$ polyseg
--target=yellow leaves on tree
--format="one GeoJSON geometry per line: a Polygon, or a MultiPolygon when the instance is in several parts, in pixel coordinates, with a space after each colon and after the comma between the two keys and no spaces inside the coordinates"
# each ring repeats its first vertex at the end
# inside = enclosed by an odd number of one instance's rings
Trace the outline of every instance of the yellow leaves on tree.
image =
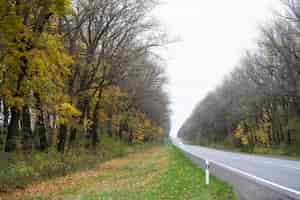
{"type": "Polygon", "coordinates": [[[9,105],[18,107],[22,107],[24,103],[32,103],[32,93],[39,95],[40,98],[43,103],[52,104],[57,104],[56,100],[60,98],[59,96],[63,95],[63,91],[65,83],[65,78],[69,72],[68,68],[72,62],[71,58],[64,52],[63,44],[61,43],[58,35],[50,35],[45,33],[36,39],[32,38],[33,42],[34,48],[26,51],[20,51],[23,47],[22,43],[17,44],[16,46],[9,50],[9,54],[5,55],[3,62],[1,66],[3,70],[5,79],[0,91],[9,105]]]}
{"type": "Polygon", "coordinates": [[[140,143],[144,142],[146,138],[148,139],[152,139],[161,137],[163,136],[163,132],[164,130],[160,127],[155,126],[147,116],[143,113],[138,112],[134,114],[136,115],[132,115],[129,120],[129,126],[131,129],[133,134],[133,138],[134,142],[139,143],[140,143]]]}
{"type": "Polygon", "coordinates": [[[0,53],[1,57],[0,64],[1,77],[2,83],[0,87],[0,94],[5,102],[9,105],[20,109],[26,104],[31,105],[34,101],[34,96],[37,95],[42,104],[53,105],[60,103],[56,101],[62,97],[66,78],[69,72],[69,67],[72,62],[71,57],[66,53],[62,39],[57,30],[50,29],[50,27],[54,27],[57,22],[57,16],[61,15],[67,11],[70,3],[68,0],[34,0],[26,3],[22,1],[17,6],[12,2],[0,0],[0,46],[2,47],[0,53]],[[44,29],[38,30],[35,25],[37,23],[32,14],[33,12],[42,16],[51,12],[51,17],[44,25],[44,29]],[[25,24],[24,20],[23,12],[19,12],[26,9],[26,10],[29,13],[25,24]]]}
{"type": "Polygon", "coordinates": [[[244,124],[242,121],[238,126],[234,132],[234,134],[235,138],[239,140],[242,145],[248,145],[249,143],[248,135],[246,131],[245,130],[244,124]]]}
{"type": "Polygon", "coordinates": [[[127,93],[123,92],[120,87],[116,86],[110,86],[103,91],[103,106],[105,109],[115,113],[117,113],[120,108],[124,106],[127,102],[122,99],[125,97],[127,97],[127,93]]]}
{"type": "Polygon", "coordinates": [[[129,116],[128,120],[128,124],[133,137],[133,142],[137,143],[141,143],[143,141],[147,130],[146,129],[147,124],[148,126],[148,122],[145,121],[146,119],[144,114],[142,113],[136,112],[138,113],[133,113],[129,116]]]}
{"type": "Polygon", "coordinates": [[[267,146],[269,145],[268,139],[268,135],[263,131],[265,130],[260,129],[256,130],[255,134],[256,138],[259,143],[264,145],[267,146]]]}
{"type": "Polygon", "coordinates": [[[0,42],[2,46],[3,44],[5,48],[0,50],[2,51],[12,42],[16,35],[21,31],[23,26],[22,21],[20,16],[16,15],[16,8],[9,3],[9,1],[5,0],[0,0],[0,42]]]}
{"type": "Polygon", "coordinates": [[[92,125],[92,121],[89,119],[84,119],[83,124],[83,128],[87,129],[88,128],[92,125]]]}
{"type": "MultiPolygon", "coordinates": [[[[99,121],[102,125],[108,118],[108,114],[109,112],[113,114],[113,120],[112,118],[114,132],[115,131],[117,131],[119,124],[119,122],[122,117],[118,115],[122,115],[118,111],[121,110],[124,105],[125,101],[123,101],[122,97],[124,97],[127,95],[126,93],[121,91],[121,89],[117,86],[112,85],[112,86],[107,87],[103,88],[102,94],[103,95],[99,96],[99,91],[91,90],[89,91],[87,95],[91,96],[90,103],[91,110],[93,110],[94,109],[96,104],[100,97],[101,106],[98,112],[99,116],[99,121]]],[[[91,115],[91,113],[88,114],[91,115]]]]}
{"type": "Polygon", "coordinates": [[[272,126],[270,118],[267,113],[264,112],[261,121],[260,119],[259,127],[256,131],[255,136],[256,134],[257,141],[261,144],[268,147],[270,146],[269,135],[271,135],[272,130],[272,126]]]}
{"type": "Polygon", "coordinates": [[[161,136],[165,135],[164,134],[164,129],[160,127],[158,127],[157,133],[161,136]]]}
{"type": "MultiPolygon", "coordinates": [[[[126,137],[132,133],[132,139],[134,143],[139,143],[144,142],[146,138],[154,138],[163,136],[164,131],[161,127],[155,126],[147,116],[147,115],[141,112],[131,108],[129,109],[128,105],[131,103],[126,92],[122,91],[122,89],[118,86],[113,85],[103,89],[101,99],[101,107],[99,110],[99,122],[104,125],[107,120],[111,120],[111,129],[113,133],[122,134],[126,137]]],[[[91,107],[93,108],[98,99],[97,99],[99,95],[95,92],[90,94],[94,94],[93,98],[90,101],[91,107]]]]}
{"type": "MultiPolygon", "coordinates": [[[[267,112],[264,112],[261,119],[260,119],[258,124],[252,128],[252,132],[249,128],[247,130],[245,126],[245,121],[241,121],[238,126],[234,132],[234,137],[240,141],[242,145],[248,145],[249,143],[249,138],[251,134],[255,139],[258,145],[259,144],[268,147],[270,146],[270,138],[272,135],[272,126],[270,118],[267,112]]],[[[248,126],[250,120],[248,120],[248,126]]]]}
{"type": "Polygon", "coordinates": [[[57,106],[56,107],[56,111],[59,116],[59,124],[65,125],[70,123],[74,122],[75,119],[81,115],[81,112],[76,109],[75,107],[68,103],[62,103],[61,105],[57,106]]]}
{"type": "Polygon", "coordinates": [[[100,120],[103,124],[108,118],[107,115],[104,111],[100,111],[99,116],[100,114],[100,120]]]}
{"type": "Polygon", "coordinates": [[[49,6],[49,10],[54,13],[58,16],[62,16],[67,13],[71,12],[70,4],[70,0],[43,0],[42,2],[46,3],[45,7],[46,6],[49,6]]]}

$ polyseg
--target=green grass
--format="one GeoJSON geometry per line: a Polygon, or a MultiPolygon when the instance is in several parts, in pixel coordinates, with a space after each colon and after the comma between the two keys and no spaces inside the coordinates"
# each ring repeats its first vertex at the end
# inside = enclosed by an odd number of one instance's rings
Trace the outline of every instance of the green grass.
{"type": "Polygon", "coordinates": [[[157,147],[137,153],[121,159],[116,159],[106,163],[93,177],[82,179],[74,185],[70,186],[66,185],[63,189],[59,189],[51,193],[38,196],[31,196],[25,200],[58,199],[67,200],[71,199],[86,200],[154,200],[158,199],[169,200],[236,200],[232,187],[214,177],[211,178],[211,183],[208,187],[204,183],[204,174],[202,170],[197,167],[178,150],[172,146],[167,147],[157,147]]]}
{"type": "Polygon", "coordinates": [[[158,179],[156,184],[149,190],[148,194],[155,195],[153,196],[158,198],[145,198],[148,199],[192,199],[206,200],[215,199],[235,199],[233,192],[231,187],[213,177],[212,177],[210,186],[206,186],[204,183],[204,175],[203,171],[198,168],[188,159],[180,152],[173,147],[168,149],[170,158],[170,162],[167,167],[162,174],[158,179]]]}

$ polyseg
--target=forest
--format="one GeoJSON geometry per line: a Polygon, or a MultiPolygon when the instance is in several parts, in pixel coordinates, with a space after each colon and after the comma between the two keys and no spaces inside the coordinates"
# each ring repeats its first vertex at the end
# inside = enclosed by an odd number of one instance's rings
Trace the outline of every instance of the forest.
{"type": "Polygon", "coordinates": [[[138,142],[152,141],[161,137],[168,130],[169,122],[169,99],[164,87],[167,82],[162,62],[152,49],[165,45],[167,41],[165,33],[160,30],[160,25],[150,13],[157,6],[158,2],[150,0],[55,0],[16,0],[12,1],[0,0],[0,65],[1,133],[0,140],[5,152],[12,152],[19,150],[30,152],[34,150],[44,151],[53,145],[62,153],[68,148],[75,147],[77,143],[82,143],[87,148],[96,148],[104,132],[112,137],[125,138],[129,143],[138,142]]]}
{"type": "MultiPolygon", "coordinates": [[[[0,191],[15,184],[24,177],[40,177],[49,168],[45,176],[50,176],[56,173],[63,173],[71,166],[78,167],[74,159],[79,162],[80,156],[103,155],[115,151],[114,146],[121,143],[129,145],[160,142],[169,131],[170,119],[169,97],[166,88],[168,81],[163,60],[154,51],[168,44],[168,37],[152,12],[160,2],[152,0],[0,0],[0,151],[0,191]],[[59,165],[54,173],[55,167],[56,160],[59,165]]],[[[81,164],[86,163],[83,158],[81,164]]]]}
{"type": "Polygon", "coordinates": [[[180,137],[188,141],[202,145],[213,146],[224,148],[241,149],[245,151],[252,152],[268,153],[273,151],[277,154],[295,156],[300,156],[300,43],[300,0],[281,0],[282,5],[280,11],[274,12],[273,17],[259,26],[259,36],[255,43],[255,47],[246,51],[233,71],[225,77],[223,82],[213,91],[212,91],[197,105],[192,114],[186,121],[178,133],[180,137]]]}

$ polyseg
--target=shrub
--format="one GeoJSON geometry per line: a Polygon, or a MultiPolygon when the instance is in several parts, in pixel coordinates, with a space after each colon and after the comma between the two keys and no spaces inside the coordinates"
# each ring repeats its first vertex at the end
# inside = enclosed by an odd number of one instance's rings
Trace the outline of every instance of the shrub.
{"type": "MultiPolygon", "coordinates": [[[[11,159],[7,160],[3,159],[6,163],[1,163],[0,174],[0,192],[7,192],[16,188],[24,187],[25,185],[34,181],[51,178],[59,176],[62,176],[77,170],[92,168],[104,161],[115,157],[124,155],[132,150],[125,141],[115,140],[107,136],[103,136],[99,145],[99,153],[89,151],[83,148],[76,148],[76,150],[69,150],[63,155],[59,153],[54,149],[49,149],[47,153],[35,152],[29,156],[14,154],[10,155],[11,159]]],[[[5,156],[5,154],[0,154],[0,156],[5,156]]]]}

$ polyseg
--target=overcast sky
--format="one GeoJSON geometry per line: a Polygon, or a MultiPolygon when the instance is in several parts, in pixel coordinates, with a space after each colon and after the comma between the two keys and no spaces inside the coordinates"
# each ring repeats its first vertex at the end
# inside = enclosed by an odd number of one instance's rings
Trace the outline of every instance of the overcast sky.
{"type": "Polygon", "coordinates": [[[163,56],[166,60],[168,67],[168,75],[170,79],[170,83],[169,87],[172,103],[172,130],[171,134],[174,136],[200,100],[204,98],[207,93],[212,90],[218,85],[222,83],[224,76],[230,72],[238,62],[245,49],[253,47],[258,34],[258,25],[268,20],[272,15],[272,9],[278,4],[278,0],[164,0],[164,4],[157,9],[156,14],[171,36],[180,36],[180,41],[173,45],[169,45],[163,56]]]}

